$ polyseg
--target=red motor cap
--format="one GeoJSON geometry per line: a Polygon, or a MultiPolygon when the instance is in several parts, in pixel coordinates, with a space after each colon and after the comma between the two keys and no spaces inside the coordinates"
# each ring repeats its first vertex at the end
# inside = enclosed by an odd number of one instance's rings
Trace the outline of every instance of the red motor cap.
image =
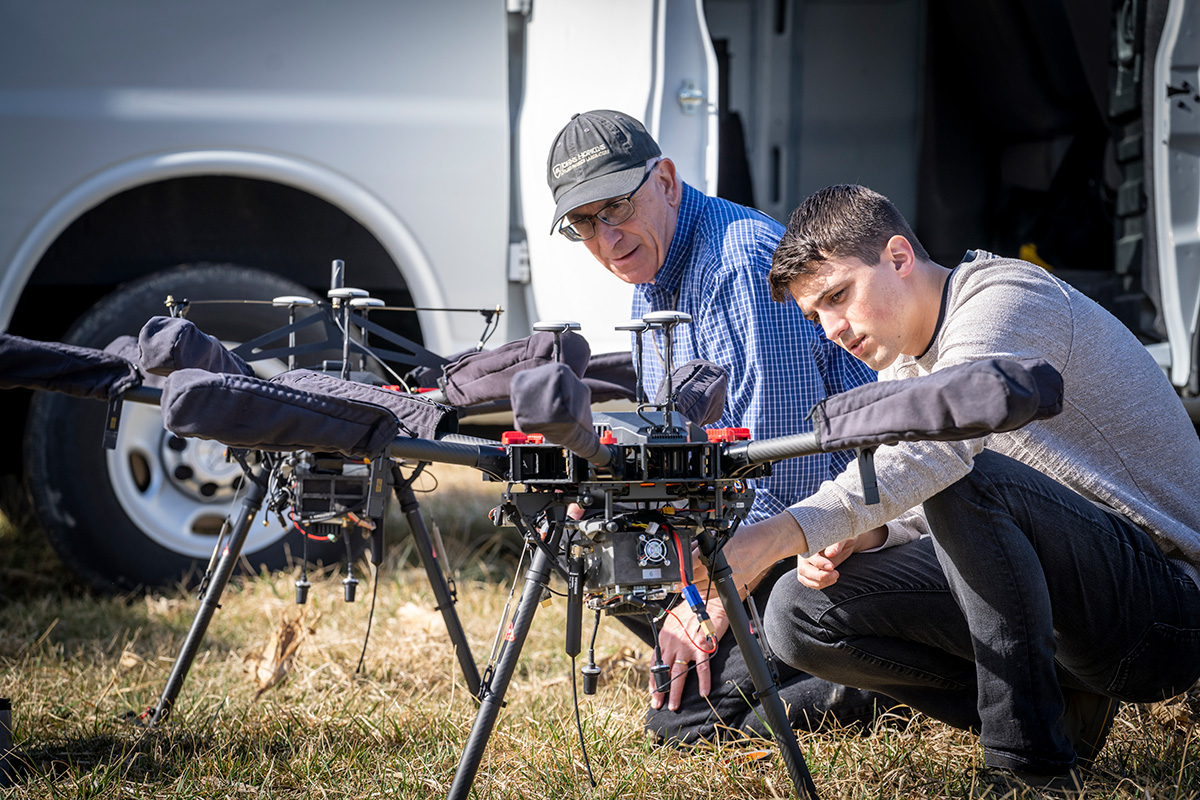
{"type": "Polygon", "coordinates": [[[501,436],[501,442],[503,445],[526,444],[542,444],[545,442],[544,435],[540,433],[533,433],[527,434],[517,431],[506,431],[501,436]]]}
{"type": "Polygon", "coordinates": [[[706,432],[710,443],[743,441],[751,439],[751,434],[749,428],[739,427],[728,427],[724,428],[707,429],[706,432]]]}

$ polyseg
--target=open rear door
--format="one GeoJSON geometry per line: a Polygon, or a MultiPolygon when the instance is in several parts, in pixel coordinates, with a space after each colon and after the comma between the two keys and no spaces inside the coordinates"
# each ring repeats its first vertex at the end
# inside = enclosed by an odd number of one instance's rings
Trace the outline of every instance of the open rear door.
{"type": "Polygon", "coordinates": [[[532,296],[528,303],[536,318],[578,320],[594,352],[630,349],[629,335],[612,329],[628,319],[632,288],[608,273],[582,246],[550,232],[554,206],[546,181],[546,160],[554,137],[574,113],[600,108],[621,110],[641,119],[689,184],[706,193],[715,193],[717,170],[716,64],[700,0],[610,0],[601,5],[587,0],[534,1],[525,15],[523,95],[517,120],[518,204],[528,244],[532,296]]]}
{"type": "Polygon", "coordinates": [[[1152,115],[1153,171],[1158,267],[1161,290],[1161,310],[1170,348],[1170,378],[1173,384],[1193,395],[1200,392],[1197,340],[1200,314],[1200,3],[1172,0],[1169,6],[1155,65],[1154,106],[1152,115]]]}

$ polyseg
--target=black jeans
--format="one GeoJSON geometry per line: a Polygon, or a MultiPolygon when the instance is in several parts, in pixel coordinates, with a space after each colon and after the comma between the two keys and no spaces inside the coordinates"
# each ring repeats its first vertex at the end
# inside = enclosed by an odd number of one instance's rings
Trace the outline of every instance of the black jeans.
{"type": "Polygon", "coordinates": [[[1200,588],[1140,528],[1015,460],[985,450],[970,474],[923,504],[932,536],[894,548],[852,556],[839,567],[840,581],[822,592],[805,588],[790,576],[777,583],[763,623],[778,654],[793,666],[832,680],[880,691],[950,725],[979,731],[987,763],[1042,774],[1062,774],[1074,764],[1075,754],[1064,733],[1062,685],[1133,702],[1151,702],[1186,691],[1200,676],[1200,588]]]}

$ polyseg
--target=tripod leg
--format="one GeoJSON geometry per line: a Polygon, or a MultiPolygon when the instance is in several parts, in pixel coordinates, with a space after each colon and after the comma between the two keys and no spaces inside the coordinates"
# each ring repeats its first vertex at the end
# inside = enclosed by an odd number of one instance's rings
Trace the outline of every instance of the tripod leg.
{"type": "Polygon", "coordinates": [[[220,607],[219,601],[235,567],[245,543],[249,529],[264,500],[266,488],[265,471],[259,470],[246,480],[247,488],[232,529],[229,543],[218,562],[210,582],[203,594],[199,608],[170,673],[166,686],[154,711],[148,722],[148,726],[152,727],[168,718],[215,612],[220,607]]]}
{"type": "Polygon", "coordinates": [[[482,759],[483,752],[503,703],[504,697],[543,591],[548,584],[552,561],[544,548],[538,548],[526,575],[526,582],[517,607],[505,645],[502,650],[490,683],[482,688],[479,709],[462,755],[447,800],[466,800],[482,759]]]}
{"type": "Polygon", "coordinates": [[[480,687],[480,676],[455,607],[446,578],[440,566],[427,528],[421,515],[419,505],[411,486],[403,480],[398,468],[393,467],[393,481],[397,498],[408,522],[423,566],[437,602],[437,608],[441,613],[469,690],[473,696],[479,697],[480,687]]]}
{"type": "Polygon", "coordinates": [[[751,676],[770,726],[798,796],[807,800],[818,800],[817,792],[773,678],[758,641],[752,633],[749,619],[732,578],[732,571],[721,552],[716,551],[716,543],[710,533],[703,531],[699,538],[702,558],[705,562],[728,616],[730,626],[751,676]]]}

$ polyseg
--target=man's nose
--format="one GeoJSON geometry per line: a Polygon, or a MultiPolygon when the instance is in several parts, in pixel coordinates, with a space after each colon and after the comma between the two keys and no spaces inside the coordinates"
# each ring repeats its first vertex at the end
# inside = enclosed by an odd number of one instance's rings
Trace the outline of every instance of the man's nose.
{"type": "Polygon", "coordinates": [[[844,317],[823,316],[821,321],[823,326],[826,337],[832,342],[839,343],[848,326],[844,317]]]}
{"type": "Polygon", "coordinates": [[[618,226],[609,225],[597,219],[594,223],[596,233],[595,236],[598,242],[603,246],[608,246],[613,244],[619,240],[621,234],[618,226]]]}

